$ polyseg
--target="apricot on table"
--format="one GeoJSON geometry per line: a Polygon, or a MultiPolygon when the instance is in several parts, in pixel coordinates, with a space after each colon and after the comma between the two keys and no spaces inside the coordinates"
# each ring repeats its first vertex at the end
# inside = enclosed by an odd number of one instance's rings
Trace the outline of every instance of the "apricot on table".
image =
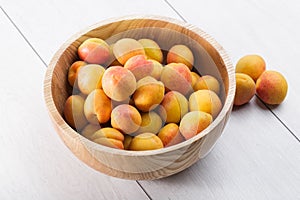
{"type": "Polygon", "coordinates": [[[128,59],[136,55],[145,55],[145,51],[144,48],[141,43],[140,43],[136,40],[132,38],[123,38],[119,40],[113,45],[113,52],[116,59],[123,65],[125,64],[128,59]]]}
{"type": "Polygon", "coordinates": [[[239,59],[236,65],[236,73],[244,73],[248,75],[256,82],[256,81],[260,75],[264,72],[266,68],[266,64],[264,60],[261,56],[257,55],[246,55],[239,59]]]}
{"type": "Polygon", "coordinates": [[[87,97],[84,104],[84,113],[86,117],[89,122],[96,125],[100,123],[105,123],[109,121],[112,110],[112,106],[111,101],[106,95],[102,89],[96,89],[90,93],[87,97]]]}
{"type": "Polygon", "coordinates": [[[184,141],[184,139],[179,130],[179,128],[177,124],[173,123],[168,123],[162,128],[160,130],[158,134],[159,139],[160,138],[164,145],[164,147],[166,147],[174,145],[180,143],[184,141]]]}
{"type": "Polygon", "coordinates": [[[255,94],[255,83],[251,77],[246,74],[241,73],[237,73],[235,74],[236,78],[236,88],[234,101],[234,105],[238,105],[236,106],[242,105],[250,101],[255,94]]]}
{"type": "Polygon", "coordinates": [[[179,126],[179,129],[181,133],[184,137],[187,140],[198,134],[210,125],[213,120],[212,116],[209,114],[205,112],[199,111],[192,111],[188,113],[182,118],[182,119],[179,126]]]}
{"type": "Polygon", "coordinates": [[[130,95],[132,95],[136,89],[136,81],[135,77],[132,73],[132,72],[125,68],[120,66],[114,66],[107,68],[104,73],[102,79],[102,86],[104,91],[107,96],[113,100],[118,101],[123,101],[128,99],[130,95]]]}
{"type": "Polygon", "coordinates": [[[100,66],[102,65],[93,64],[89,64],[87,65],[86,65],[79,70],[77,80],[78,86],[80,90],[82,93],[87,95],[95,89],[99,89],[102,88],[102,77],[105,71],[104,67],[100,66]]]}
{"type": "Polygon", "coordinates": [[[170,63],[163,68],[160,79],[164,83],[165,87],[169,89],[170,90],[177,91],[185,95],[192,91],[192,77],[191,72],[189,69],[185,64],[181,63],[170,63]]]}
{"type": "Polygon", "coordinates": [[[194,62],[194,58],[193,53],[190,49],[190,48],[185,45],[175,45],[170,48],[168,53],[167,56],[167,63],[182,63],[186,65],[190,70],[193,68],[194,62]]]}
{"type": "Polygon", "coordinates": [[[142,44],[143,48],[144,46],[145,53],[148,59],[152,59],[158,61],[160,63],[162,63],[163,59],[163,54],[160,47],[159,46],[155,41],[150,39],[144,38],[137,41],[142,44]]]}
{"type": "Polygon", "coordinates": [[[268,71],[263,72],[261,76],[257,79],[256,86],[256,92],[260,99],[264,102],[271,105],[275,105],[279,104],[283,102],[287,94],[288,88],[288,84],[284,76],[280,73],[276,71],[266,70],[268,71]]]}
{"type": "Polygon", "coordinates": [[[79,58],[84,61],[88,63],[95,64],[104,64],[110,57],[110,48],[108,44],[103,40],[99,38],[90,38],[86,40],[79,46],[78,51],[79,58]]]}
{"type": "Polygon", "coordinates": [[[81,96],[77,95],[72,95],[68,97],[65,103],[64,110],[64,116],[68,124],[73,128],[77,130],[81,130],[88,122],[85,116],[84,111],[84,100],[81,96]]]}
{"type": "Polygon", "coordinates": [[[192,93],[189,98],[189,107],[190,111],[202,111],[211,114],[214,119],[215,119],[221,110],[222,108],[222,103],[220,99],[216,93],[210,90],[199,90],[192,93]]]}
{"type": "Polygon", "coordinates": [[[111,123],[112,127],[117,129],[121,131],[125,134],[129,134],[133,133],[138,130],[142,122],[142,119],[140,114],[136,108],[130,105],[126,104],[121,104],[123,105],[119,105],[112,110],[111,117],[111,123]]]}
{"type": "Polygon", "coordinates": [[[152,133],[142,133],[142,134],[135,136],[132,140],[130,144],[129,150],[141,151],[146,150],[151,150],[160,149],[164,147],[162,142],[158,136],[152,133]]]}

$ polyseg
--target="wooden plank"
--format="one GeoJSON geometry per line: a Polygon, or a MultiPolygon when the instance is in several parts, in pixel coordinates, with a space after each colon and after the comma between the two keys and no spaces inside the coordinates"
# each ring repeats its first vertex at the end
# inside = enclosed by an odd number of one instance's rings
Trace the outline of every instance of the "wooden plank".
{"type": "Polygon", "coordinates": [[[4,200],[13,199],[59,199],[63,200],[68,199],[149,199],[136,182],[118,179],[106,176],[90,169],[76,158],[64,145],[54,130],[47,114],[43,97],[43,81],[46,68],[41,61],[35,54],[1,10],[0,11],[0,26],[2,31],[0,33],[2,40],[0,51],[2,63],[0,69],[0,91],[1,95],[0,102],[0,124],[1,128],[0,141],[0,199],[4,200]]]}
{"type": "Polygon", "coordinates": [[[16,2],[15,0],[3,2],[3,7],[32,45],[39,53],[45,62],[48,63],[53,55],[66,40],[79,31],[89,26],[98,22],[109,18],[135,14],[142,14],[163,15],[171,17],[178,17],[175,13],[163,0],[143,1],[138,0],[128,1],[111,0],[109,1],[102,0],[70,1],[58,1],[60,0],[46,1],[33,0],[16,2]]]}
{"type": "Polygon", "coordinates": [[[247,54],[258,54],[264,57],[267,64],[267,69],[280,71],[286,78],[289,85],[289,90],[286,99],[281,105],[276,107],[271,106],[272,110],[289,129],[300,139],[300,125],[299,121],[300,115],[300,108],[298,105],[300,101],[299,87],[300,83],[299,75],[300,69],[298,66],[299,50],[298,45],[300,42],[300,29],[295,26],[300,23],[300,17],[299,13],[300,7],[300,1],[294,0],[287,2],[283,0],[273,1],[264,0],[260,1],[244,1],[242,2],[234,0],[224,1],[207,1],[204,6],[199,4],[196,10],[191,8],[195,1],[189,0],[186,1],[172,0],[167,1],[189,22],[203,29],[221,43],[232,58],[233,63],[236,64],[239,58],[247,54]]]}
{"type": "Polygon", "coordinates": [[[295,140],[270,112],[257,106],[254,99],[251,103],[239,109],[235,109],[232,114],[229,123],[220,139],[211,153],[205,158],[181,173],[167,178],[155,181],[144,181],[140,182],[143,187],[153,199],[220,199],[224,200],[241,199],[300,199],[300,147],[299,142],[295,140]]]}

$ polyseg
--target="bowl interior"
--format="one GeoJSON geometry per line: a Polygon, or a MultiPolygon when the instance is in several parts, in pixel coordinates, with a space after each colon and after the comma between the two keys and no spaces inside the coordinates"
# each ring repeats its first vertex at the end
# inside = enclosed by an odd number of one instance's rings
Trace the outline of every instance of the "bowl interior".
{"type": "MultiPolygon", "coordinates": [[[[221,56],[208,40],[210,37],[205,38],[206,34],[198,29],[194,32],[192,28],[182,26],[171,22],[158,19],[148,19],[138,18],[136,19],[126,19],[112,22],[105,24],[96,25],[76,35],[67,42],[62,48],[64,49],[60,55],[56,55],[51,83],[52,93],[53,100],[58,112],[62,115],[64,107],[64,103],[68,97],[72,94],[72,90],[67,81],[67,75],[69,66],[75,61],[79,59],[77,54],[77,50],[81,43],[85,40],[92,37],[98,37],[104,40],[109,44],[115,43],[118,39],[127,37],[136,39],[147,38],[155,40],[160,46],[164,53],[174,45],[179,44],[185,44],[192,50],[195,59],[193,71],[195,71],[201,75],[211,75],[217,78],[221,84],[220,97],[223,103],[225,102],[229,87],[229,78],[227,69],[221,56]],[[203,34],[199,35],[199,31],[203,34]]],[[[165,53],[163,57],[167,57],[165,53]]]]}

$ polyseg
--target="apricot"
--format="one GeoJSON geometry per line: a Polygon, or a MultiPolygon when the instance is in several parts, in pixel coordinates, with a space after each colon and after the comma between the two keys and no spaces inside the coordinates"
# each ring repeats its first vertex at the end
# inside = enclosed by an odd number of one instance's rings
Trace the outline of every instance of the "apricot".
{"type": "Polygon", "coordinates": [[[242,105],[250,101],[255,94],[255,83],[251,77],[246,74],[241,73],[237,73],[235,74],[236,78],[236,89],[234,101],[234,105],[238,105],[236,106],[242,105]]]}
{"type": "Polygon", "coordinates": [[[113,52],[113,48],[114,44],[110,44],[112,45],[109,45],[110,55],[109,59],[105,62],[106,63],[102,65],[105,66],[118,66],[122,65],[122,64],[118,62],[118,61],[114,55],[113,52]]]}
{"type": "Polygon", "coordinates": [[[151,133],[157,134],[162,126],[163,122],[161,118],[156,112],[152,111],[151,112],[143,113],[142,112],[141,117],[142,121],[140,127],[135,134],[139,134],[148,132],[151,133]]]}
{"type": "Polygon", "coordinates": [[[161,75],[161,73],[163,69],[163,68],[162,64],[157,61],[152,59],[148,59],[148,61],[152,62],[153,66],[153,70],[150,76],[151,76],[157,80],[159,80],[161,75]]]}
{"type": "Polygon", "coordinates": [[[184,141],[184,139],[179,130],[179,128],[177,124],[173,123],[170,123],[161,128],[158,134],[159,139],[160,138],[164,145],[164,147],[166,147],[174,145],[180,143],[184,141]]]}
{"type": "Polygon", "coordinates": [[[154,40],[144,38],[137,41],[144,47],[145,53],[148,59],[152,59],[158,61],[160,63],[162,63],[163,59],[163,54],[159,46],[154,40]]]}
{"type": "Polygon", "coordinates": [[[122,141],[110,138],[98,138],[92,141],[98,144],[102,144],[101,145],[113,148],[122,149],[124,149],[124,146],[122,141]]]}
{"type": "Polygon", "coordinates": [[[257,55],[246,55],[239,59],[236,65],[236,73],[243,73],[249,75],[254,81],[255,82],[261,74],[265,71],[266,67],[265,61],[264,60],[261,56],[257,55]]]}
{"type": "Polygon", "coordinates": [[[195,85],[201,77],[200,75],[195,72],[191,72],[192,80],[192,87],[195,92],[195,88],[194,87],[195,85]]]}
{"type": "Polygon", "coordinates": [[[89,63],[96,64],[104,64],[110,57],[110,51],[109,46],[104,40],[97,38],[90,38],[86,40],[79,46],[78,51],[79,58],[84,61],[89,63]]]}
{"type": "Polygon", "coordinates": [[[91,140],[95,142],[96,143],[113,148],[124,149],[123,140],[124,142],[124,135],[119,131],[113,128],[107,127],[108,128],[103,128],[97,131],[91,136],[91,140]]]}
{"type": "Polygon", "coordinates": [[[118,130],[114,128],[108,127],[104,127],[106,128],[102,128],[94,133],[91,137],[92,140],[94,140],[98,138],[108,138],[115,139],[117,140],[124,141],[124,135],[118,130]]]}
{"type": "Polygon", "coordinates": [[[64,115],[65,119],[69,125],[73,128],[77,130],[81,130],[88,122],[84,114],[84,100],[81,96],[77,95],[70,95],[72,96],[68,97],[65,103],[64,110],[64,115]]]}
{"type": "Polygon", "coordinates": [[[82,66],[88,65],[87,64],[87,63],[83,61],[75,61],[70,67],[68,71],[68,80],[69,84],[73,87],[78,88],[77,78],[78,76],[78,72],[82,66]]]}
{"type": "Polygon", "coordinates": [[[84,104],[84,113],[88,121],[93,124],[105,123],[109,121],[112,110],[112,105],[111,101],[106,95],[102,89],[96,89],[90,93],[87,97],[84,104]]]}
{"type": "Polygon", "coordinates": [[[211,114],[213,118],[216,118],[217,114],[218,115],[222,108],[222,103],[220,99],[216,93],[210,90],[199,90],[197,91],[192,93],[189,98],[189,107],[190,111],[202,111],[211,114]]]}
{"type": "Polygon", "coordinates": [[[165,90],[164,86],[162,82],[158,81],[152,77],[149,76],[144,78],[137,82],[137,88],[133,96],[134,105],[140,110],[144,112],[146,112],[154,109],[160,104],[164,97],[165,90]]]}
{"type": "Polygon", "coordinates": [[[102,77],[104,73],[105,69],[100,65],[94,64],[88,64],[81,68],[78,73],[78,86],[80,90],[82,93],[87,95],[95,89],[99,89],[102,88],[102,77]]]}
{"type": "Polygon", "coordinates": [[[213,120],[212,116],[209,114],[205,112],[199,111],[192,111],[188,113],[182,118],[182,119],[179,126],[179,129],[184,138],[187,140],[198,134],[210,125],[213,120]]]}
{"type": "Polygon", "coordinates": [[[188,100],[180,93],[175,91],[171,91],[167,93],[166,93],[160,107],[159,108],[159,112],[163,120],[164,118],[167,124],[172,122],[175,123],[181,122],[180,121],[184,115],[188,112],[188,100]]]}
{"type": "Polygon", "coordinates": [[[186,65],[190,70],[193,68],[194,62],[194,57],[192,52],[189,47],[188,47],[185,45],[173,45],[175,46],[171,47],[167,55],[167,63],[182,63],[186,65]]]}
{"type": "Polygon", "coordinates": [[[112,110],[111,117],[111,123],[112,127],[117,129],[121,131],[126,134],[130,134],[133,133],[138,130],[142,122],[141,116],[137,109],[134,107],[130,105],[126,104],[123,104],[116,107],[112,110]]]}
{"type": "Polygon", "coordinates": [[[119,66],[113,66],[108,68],[107,68],[103,75],[102,80],[102,86],[104,91],[107,96],[113,100],[118,101],[123,101],[129,98],[129,96],[133,94],[136,89],[136,80],[134,75],[127,69],[123,67],[119,66]]]}
{"type": "Polygon", "coordinates": [[[201,77],[200,77],[198,81],[195,83],[194,87],[193,87],[195,91],[203,89],[206,89],[214,91],[217,94],[219,94],[220,90],[220,85],[218,80],[214,77],[210,75],[205,75],[201,77]]]}
{"type": "Polygon", "coordinates": [[[125,64],[128,59],[136,55],[145,55],[144,47],[136,40],[131,38],[124,38],[119,40],[114,44],[113,49],[113,51],[114,55],[118,61],[119,62],[123,65],[125,64]]]}
{"type": "Polygon", "coordinates": [[[124,138],[123,145],[125,150],[129,150],[130,144],[133,138],[131,135],[125,135],[124,138]]]}
{"type": "Polygon", "coordinates": [[[135,136],[132,140],[129,147],[130,150],[140,151],[147,150],[151,150],[160,149],[164,147],[162,142],[159,137],[152,133],[142,133],[142,134],[135,136]]]}
{"type": "Polygon", "coordinates": [[[98,124],[89,124],[91,123],[88,124],[82,129],[81,134],[82,136],[86,137],[86,138],[91,140],[91,136],[97,131],[101,129],[101,126],[98,124]]]}
{"type": "Polygon", "coordinates": [[[273,71],[269,70],[264,72],[263,72],[261,76],[257,79],[256,86],[256,92],[260,99],[264,102],[271,105],[275,105],[279,104],[283,102],[287,94],[288,88],[288,84],[286,80],[282,74],[276,71],[273,71]]]}
{"type": "Polygon", "coordinates": [[[143,55],[137,55],[128,59],[124,66],[124,68],[125,68],[131,71],[134,75],[137,81],[144,77],[149,76],[151,75],[154,69],[154,67],[153,62],[146,60],[146,57],[143,55]]]}
{"type": "Polygon", "coordinates": [[[185,95],[191,91],[192,89],[192,77],[191,73],[189,69],[185,64],[181,63],[170,63],[163,68],[160,79],[164,83],[165,87],[169,89],[170,90],[177,91],[185,95]]]}

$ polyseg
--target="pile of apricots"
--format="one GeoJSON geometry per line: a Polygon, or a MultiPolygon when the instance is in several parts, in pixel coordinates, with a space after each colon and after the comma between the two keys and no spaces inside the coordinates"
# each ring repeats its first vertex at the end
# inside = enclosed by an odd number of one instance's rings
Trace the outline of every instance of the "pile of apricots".
{"type": "Polygon", "coordinates": [[[66,99],[64,110],[64,117],[67,123],[78,132],[93,142],[113,148],[138,151],[159,149],[180,143],[198,134],[210,125],[220,112],[223,106],[219,96],[221,86],[218,80],[209,74],[201,76],[193,70],[194,66],[194,56],[192,51],[188,46],[181,44],[174,45],[164,53],[156,41],[145,38],[137,40],[132,38],[123,38],[118,40],[112,45],[99,38],[90,38],[82,42],[78,49],[78,55],[79,59],[70,66],[68,72],[68,82],[73,88],[73,94],[66,99]]]}
{"type": "Polygon", "coordinates": [[[288,89],[288,85],[286,80],[283,75],[279,72],[272,70],[266,70],[266,62],[261,56],[253,54],[254,55],[246,55],[239,59],[236,65],[236,90],[234,102],[234,105],[238,106],[243,105],[249,102],[255,94],[265,103],[269,105],[277,105],[283,102],[287,94],[288,89]]]}

